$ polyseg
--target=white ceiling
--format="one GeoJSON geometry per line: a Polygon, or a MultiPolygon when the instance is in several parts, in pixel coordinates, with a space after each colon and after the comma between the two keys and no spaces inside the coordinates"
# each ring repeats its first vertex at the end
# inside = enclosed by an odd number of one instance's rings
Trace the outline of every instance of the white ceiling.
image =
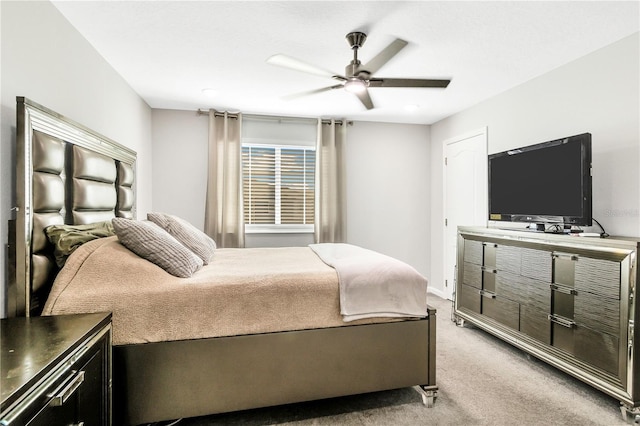
{"type": "Polygon", "coordinates": [[[431,124],[640,30],[639,1],[577,1],[500,1],[496,2],[422,1],[399,2],[369,1],[54,1],[59,10],[152,108],[177,109],[216,109],[258,114],[346,118],[355,120],[431,124]],[[367,33],[368,37],[358,56],[365,63],[397,37],[408,41],[409,45],[376,73],[375,77],[414,78],[452,78],[447,89],[374,88],[369,91],[377,108],[367,111],[352,94],[337,90],[290,101],[281,100],[281,96],[332,85],[336,81],[266,64],[266,58],[280,52],[343,75],[352,55],[344,35],[355,30],[367,33]],[[207,98],[201,91],[206,88],[215,89],[215,97],[207,98]],[[412,113],[404,109],[406,105],[419,105],[412,113]]]}

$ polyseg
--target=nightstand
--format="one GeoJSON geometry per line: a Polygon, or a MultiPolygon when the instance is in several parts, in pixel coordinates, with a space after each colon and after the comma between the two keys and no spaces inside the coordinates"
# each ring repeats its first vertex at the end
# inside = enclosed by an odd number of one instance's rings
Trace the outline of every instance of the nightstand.
{"type": "Polygon", "coordinates": [[[0,425],[45,425],[49,426],[62,425],[111,425],[111,313],[86,314],[2,319],[0,332],[1,370],[1,386],[0,425]]]}

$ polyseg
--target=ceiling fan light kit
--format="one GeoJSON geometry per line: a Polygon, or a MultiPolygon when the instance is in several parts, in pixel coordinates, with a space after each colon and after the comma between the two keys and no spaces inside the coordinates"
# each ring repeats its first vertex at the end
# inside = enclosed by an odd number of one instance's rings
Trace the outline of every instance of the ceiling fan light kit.
{"type": "Polygon", "coordinates": [[[368,85],[367,81],[355,77],[351,77],[345,82],[343,86],[345,90],[351,93],[361,93],[367,90],[368,85]]]}
{"type": "Polygon", "coordinates": [[[446,88],[451,80],[436,79],[373,78],[371,77],[409,43],[397,38],[369,61],[363,65],[358,58],[358,49],[362,47],[367,37],[363,32],[351,32],[345,36],[353,52],[353,58],[345,69],[345,76],[343,76],[282,54],[274,55],[267,59],[268,63],[298,71],[331,78],[342,82],[337,85],[312,90],[285,97],[291,99],[323,92],[339,88],[343,88],[347,91],[356,95],[363,105],[368,109],[373,109],[374,105],[368,92],[368,87],[380,88],[384,87],[427,88],[446,88]]]}

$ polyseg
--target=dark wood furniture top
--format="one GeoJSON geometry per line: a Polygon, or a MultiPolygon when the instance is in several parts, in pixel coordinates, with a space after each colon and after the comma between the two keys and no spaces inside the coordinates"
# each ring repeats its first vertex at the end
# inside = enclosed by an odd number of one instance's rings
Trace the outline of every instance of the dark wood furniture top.
{"type": "MultiPolygon", "coordinates": [[[[72,374],[76,374],[95,359],[100,359],[93,362],[98,389],[98,405],[103,412],[98,415],[104,419],[103,425],[110,422],[111,313],[90,314],[35,317],[19,317],[1,320],[0,337],[1,395],[0,418],[16,416],[16,411],[39,411],[44,399],[51,398],[51,392],[69,382],[76,381],[78,388],[84,380],[91,384],[93,377],[80,377],[69,380],[72,374]]],[[[44,401],[45,406],[56,405],[48,401],[44,401]]],[[[69,383],[69,397],[74,386],[69,383]]]]}

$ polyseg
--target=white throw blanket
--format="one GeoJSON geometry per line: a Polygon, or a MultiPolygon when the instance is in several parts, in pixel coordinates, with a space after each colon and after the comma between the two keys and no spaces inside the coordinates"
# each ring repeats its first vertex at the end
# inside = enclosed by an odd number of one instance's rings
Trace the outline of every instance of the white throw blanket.
{"type": "Polygon", "coordinates": [[[340,307],[344,322],[365,318],[378,317],[422,317],[427,315],[427,280],[412,267],[401,261],[379,253],[359,247],[347,244],[313,244],[309,246],[324,262],[335,269],[339,277],[340,295],[340,307]]]}

